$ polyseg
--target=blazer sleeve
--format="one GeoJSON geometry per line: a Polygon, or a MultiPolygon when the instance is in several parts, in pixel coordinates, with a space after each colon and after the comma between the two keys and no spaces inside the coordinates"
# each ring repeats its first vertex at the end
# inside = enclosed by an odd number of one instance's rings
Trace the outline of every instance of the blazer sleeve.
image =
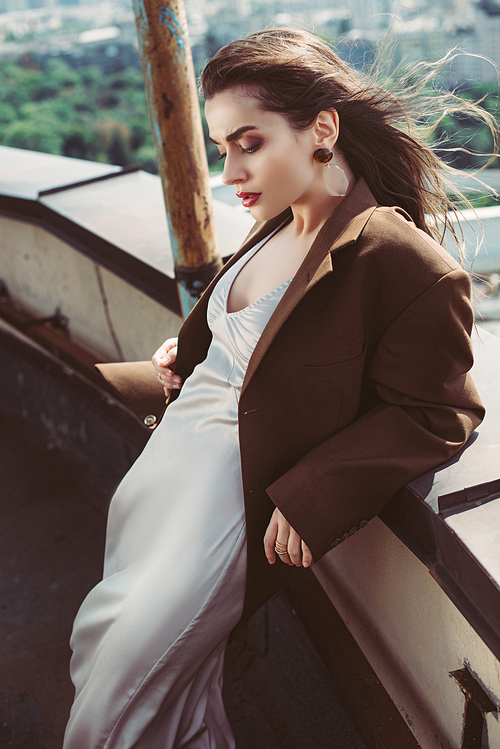
{"type": "Polygon", "coordinates": [[[375,406],[311,451],[267,489],[269,497],[311,549],[315,561],[379,513],[394,494],[410,480],[448,459],[461,448],[484,415],[484,409],[469,372],[473,362],[470,334],[473,322],[469,276],[462,269],[455,269],[443,276],[408,306],[387,329],[379,341],[368,365],[366,375],[374,384],[379,400],[375,406]]]}
{"type": "Polygon", "coordinates": [[[163,388],[157,379],[157,375],[151,360],[150,361],[101,363],[95,365],[99,384],[125,405],[146,425],[153,427],[158,423],[166,408],[166,401],[163,388]]]}

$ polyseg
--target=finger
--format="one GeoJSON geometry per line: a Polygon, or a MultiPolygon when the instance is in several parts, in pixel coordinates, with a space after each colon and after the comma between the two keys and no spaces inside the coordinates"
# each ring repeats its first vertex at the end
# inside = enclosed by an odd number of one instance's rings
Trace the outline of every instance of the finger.
{"type": "Polygon", "coordinates": [[[303,540],[301,544],[302,548],[302,567],[309,567],[312,563],[313,559],[312,554],[308,546],[307,546],[303,540]]]}
{"type": "Polygon", "coordinates": [[[162,357],[166,354],[166,350],[164,345],[162,345],[155,351],[152,357],[152,359],[158,359],[162,357]]]}
{"type": "Polygon", "coordinates": [[[177,338],[171,338],[164,342],[157,350],[152,357],[152,361],[155,367],[174,362],[177,356],[177,338]]]}
{"type": "Polygon", "coordinates": [[[288,540],[288,555],[294,565],[301,566],[302,562],[301,540],[297,533],[291,528],[288,540]]]}
{"type": "Polygon", "coordinates": [[[280,561],[288,565],[289,566],[295,566],[288,553],[288,552],[283,553],[279,553],[279,555],[276,551],[278,557],[280,561]]]}
{"type": "Polygon", "coordinates": [[[177,349],[178,342],[178,338],[171,338],[173,339],[168,339],[163,345],[163,353],[162,358],[166,357],[167,356],[173,351],[177,349]]]}
{"type": "Polygon", "coordinates": [[[172,364],[176,361],[177,355],[178,350],[176,345],[161,357],[159,359],[159,363],[164,366],[172,364]]]}
{"type": "Polygon", "coordinates": [[[180,389],[180,388],[182,384],[182,379],[178,376],[176,376],[172,375],[171,377],[167,377],[165,380],[165,385],[166,387],[170,387],[172,389],[180,389]]]}
{"type": "Polygon", "coordinates": [[[156,367],[161,366],[162,362],[164,358],[167,354],[167,352],[164,346],[162,346],[153,354],[152,359],[153,365],[156,367]]]}
{"type": "Polygon", "coordinates": [[[291,567],[293,564],[288,554],[288,541],[291,529],[289,523],[278,508],[275,508],[273,515],[273,519],[275,519],[277,524],[277,533],[275,543],[275,551],[280,560],[291,567]]]}
{"type": "Polygon", "coordinates": [[[264,537],[264,545],[265,553],[267,560],[270,564],[274,564],[276,560],[275,545],[278,530],[279,529],[273,515],[269,524],[264,537]]]}
{"type": "Polygon", "coordinates": [[[178,346],[178,338],[176,337],[175,337],[167,339],[159,349],[163,349],[164,354],[174,347],[178,346]]]}
{"type": "Polygon", "coordinates": [[[174,364],[176,360],[176,356],[169,353],[164,356],[160,357],[153,357],[152,361],[156,369],[164,370],[170,367],[174,364]]]}
{"type": "Polygon", "coordinates": [[[158,373],[158,378],[164,387],[172,389],[180,389],[183,380],[169,369],[164,370],[160,370],[158,373]]]}
{"type": "Polygon", "coordinates": [[[165,341],[164,346],[167,352],[168,351],[174,347],[176,348],[178,344],[178,338],[176,337],[172,337],[174,338],[170,338],[165,341]]]}
{"type": "MultiPolygon", "coordinates": [[[[284,563],[288,565],[293,565],[288,552],[288,533],[287,531],[286,536],[283,528],[279,528],[277,537],[275,543],[275,551],[279,559],[284,563]]],[[[284,530],[288,531],[288,527],[284,530]]]]}
{"type": "Polygon", "coordinates": [[[283,535],[282,529],[278,529],[278,535],[274,543],[274,550],[279,560],[284,563],[288,565],[293,565],[288,553],[288,537],[283,535]]]}

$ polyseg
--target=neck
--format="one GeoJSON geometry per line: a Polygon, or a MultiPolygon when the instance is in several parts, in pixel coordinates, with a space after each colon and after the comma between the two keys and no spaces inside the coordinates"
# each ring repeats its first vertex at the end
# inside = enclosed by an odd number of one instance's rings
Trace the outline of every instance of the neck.
{"type": "Polygon", "coordinates": [[[340,204],[349,193],[356,183],[356,179],[351,170],[347,167],[348,188],[345,196],[334,197],[329,195],[321,184],[320,188],[304,198],[300,203],[292,204],[291,208],[293,215],[293,221],[291,225],[294,235],[298,238],[305,238],[318,233],[321,227],[332,213],[340,204]]]}
{"type": "Polygon", "coordinates": [[[342,201],[343,197],[332,197],[328,196],[322,200],[316,200],[300,205],[295,204],[291,206],[293,217],[293,221],[290,227],[297,238],[305,238],[311,235],[316,235],[321,227],[332,213],[342,201]]]}

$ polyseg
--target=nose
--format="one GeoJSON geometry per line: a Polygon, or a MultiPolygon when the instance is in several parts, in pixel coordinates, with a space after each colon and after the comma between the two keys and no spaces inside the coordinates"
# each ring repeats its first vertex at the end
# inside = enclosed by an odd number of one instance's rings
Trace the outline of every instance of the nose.
{"type": "Polygon", "coordinates": [[[222,182],[226,185],[233,185],[242,183],[247,180],[247,175],[234,157],[230,157],[228,153],[225,159],[222,177],[222,182]]]}

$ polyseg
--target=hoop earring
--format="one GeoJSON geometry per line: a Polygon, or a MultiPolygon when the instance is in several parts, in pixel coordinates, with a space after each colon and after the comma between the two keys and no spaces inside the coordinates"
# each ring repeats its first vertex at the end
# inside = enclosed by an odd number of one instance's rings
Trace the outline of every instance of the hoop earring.
{"type": "Polygon", "coordinates": [[[333,157],[333,152],[327,148],[319,148],[314,152],[313,157],[318,163],[323,164],[326,168],[323,173],[323,177],[326,189],[331,196],[345,197],[349,184],[348,179],[343,169],[332,161],[333,157]],[[342,181],[339,186],[339,177],[342,181]]]}

